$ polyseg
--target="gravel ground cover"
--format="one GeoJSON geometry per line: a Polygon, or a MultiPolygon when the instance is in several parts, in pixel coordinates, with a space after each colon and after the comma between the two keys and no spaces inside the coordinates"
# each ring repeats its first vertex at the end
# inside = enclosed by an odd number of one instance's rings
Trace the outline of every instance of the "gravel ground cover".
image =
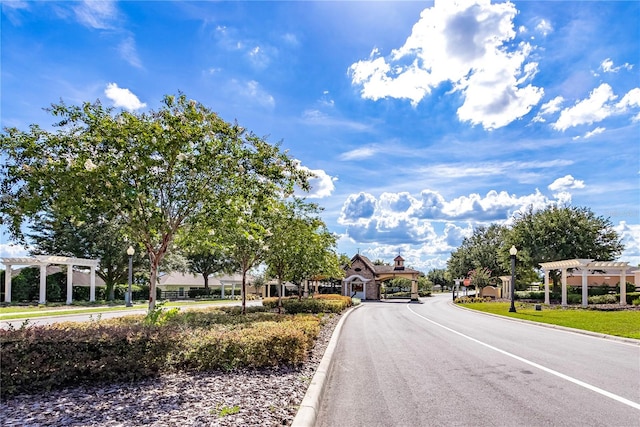
{"type": "Polygon", "coordinates": [[[0,403],[0,426],[158,426],[279,426],[291,424],[340,317],[335,315],[324,324],[307,361],[299,367],[282,367],[264,370],[244,370],[231,372],[188,373],[182,372],[164,374],[157,378],[131,383],[76,387],[39,394],[18,395],[0,403]]]}

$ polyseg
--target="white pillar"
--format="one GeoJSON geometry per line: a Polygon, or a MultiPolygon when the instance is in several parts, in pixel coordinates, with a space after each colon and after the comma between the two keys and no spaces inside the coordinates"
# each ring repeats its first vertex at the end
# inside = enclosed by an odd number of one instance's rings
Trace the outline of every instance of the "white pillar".
{"type": "Polygon", "coordinates": [[[562,301],[561,303],[563,307],[567,307],[567,270],[566,268],[562,268],[562,301]]]}
{"type": "Polygon", "coordinates": [[[95,297],[96,286],[95,279],[95,267],[91,265],[90,270],[90,302],[94,302],[96,298],[95,297]]]}
{"type": "Polygon", "coordinates": [[[549,280],[550,279],[549,274],[550,272],[547,270],[545,270],[544,284],[545,294],[545,301],[544,301],[546,305],[550,305],[550,299],[549,280]]]}
{"type": "Polygon", "coordinates": [[[309,297],[309,287],[308,280],[304,280],[303,296],[306,298],[309,297]]]}
{"type": "Polygon", "coordinates": [[[11,302],[11,281],[12,277],[11,270],[12,265],[10,264],[5,264],[6,267],[5,272],[5,302],[11,302]]]}
{"type": "Polygon", "coordinates": [[[224,299],[225,297],[225,287],[224,283],[221,282],[221,299],[224,299]]]}
{"type": "Polygon", "coordinates": [[[39,303],[41,304],[45,304],[46,302],[46,280],[47,276],[46,271],[47,265],[45,264],[41,264],[40,267],[40,278],[39,299],[39,303]]]}
{"type": "Polygon", "coordinates": [[[235,298],[235,288],[236,286],[234,282],[232,285],[232,298],[235,298]]]}
{"type": "Polygon", "coordinates": [[[622,270],[621,269],[620,280],[620,305],[625,305],[627,304],[626,299],[626,268],[622,270]]]}
{"type": "Polygon", "coordinates": [[[582,267],[582,307],[587,307],[588,303],[588,286],[587,271],[586,267],[582,267]]]}
{"type": "Polygon", "coordinates": [[[67,265],[67,293],[66,304],[69,305],[72,303],[72,290],[73,274],[73,270],[72,265],[67,265]]]}

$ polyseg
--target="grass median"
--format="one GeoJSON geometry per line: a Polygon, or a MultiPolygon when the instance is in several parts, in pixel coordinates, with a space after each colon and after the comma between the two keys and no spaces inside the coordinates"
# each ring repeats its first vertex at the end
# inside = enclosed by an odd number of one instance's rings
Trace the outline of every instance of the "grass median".
{"type": "MultiPolygon", "coordinates": [[[[148,306],[147,301],[139,303],[134,303],[133,307],[126,307],[123,302],[119,305],[101,303],[82,305],[56,305],[48,304],[24,306],[14,306],[0,307],[0,321],[46,317],[109,312],[146,309],[148,306]]],[[[163,306],[168,307],[183,307],[207,305],[228,304],[236,302],[235,300],[200,300],[196,301],[174,301],[168,302],[163,306]]]]}
{"type": "Polygon", "coordinates": [[[509,312],[510,302],[484,302],[482,303],[461,303],[460,306],[475,310],[503,316],[578,329],[610,335],[640,340],[640,310],[625,310],[605,311],[590,309],[575,308],[571,307],[567,308],[542,306],[542,310],[537,311],[534,304],[516,303],[516,313],[509,312]]]}

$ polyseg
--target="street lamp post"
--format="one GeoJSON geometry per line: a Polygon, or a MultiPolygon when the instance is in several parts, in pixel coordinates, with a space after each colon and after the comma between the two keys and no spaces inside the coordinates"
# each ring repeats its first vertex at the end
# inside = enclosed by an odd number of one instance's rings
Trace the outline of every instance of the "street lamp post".
{"type": "Polygon", "coordinates": [[[132,307],[132,258],[135,252],[134,248],[130,245],[127,250],[128,260],[129,261],[128,266],[128,289],[126,301],[126,307],[132,307]]]}
{"type": "Polygon", "coordinates": [[[517,251],[516,247],[513,244],[509,251],[510,255],[511,263],[511,288],[510,293],[511,299],[511,303],[509,311],[514,313],[516,312],[515,303],[514,305],[515,297],[515,263],[517,251]]]}

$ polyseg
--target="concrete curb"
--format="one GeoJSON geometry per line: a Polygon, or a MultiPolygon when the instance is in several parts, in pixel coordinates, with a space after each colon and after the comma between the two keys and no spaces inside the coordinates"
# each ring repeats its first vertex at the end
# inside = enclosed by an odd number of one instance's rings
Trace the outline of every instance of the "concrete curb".
{"type": "Polygon", "coordinates": [[[333,362],[333,356],[343,324],[352,311],[362,306],[360,303],[359,305],[352,308],[343,315],[333,332],[332,336],[304,397],[302,401],[299,409],[292,423],[291,427],[314,427],[318,414],[319,407],[323,396],[327,378],[330,372],[333,362]]]}

